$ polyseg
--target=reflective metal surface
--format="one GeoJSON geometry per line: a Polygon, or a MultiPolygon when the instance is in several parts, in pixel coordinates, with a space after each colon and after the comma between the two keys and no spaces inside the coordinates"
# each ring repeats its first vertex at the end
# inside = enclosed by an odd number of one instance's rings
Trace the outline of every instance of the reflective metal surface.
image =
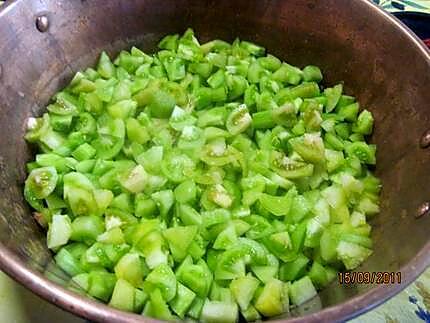
{"type": "Polygon", "coordinates": [[[374,112],[376,128],[372,140],[378,144],[378,164],[375,172],[383,179],[382,212],[372,220],[375,252],[359,271],[402,271],[402,285],[365,285],[340,286],[336,282],[320,293],[320,297],[292,312],[291,322],[330,322],[347,318],[376,306],[402,289],[430,264],[430,250],[429,237],[430,217],[414,218],[419,206],[430,199],[430,153],[417,144],[425,130],[429,128],[430,103],[430,55],[423,45],[396,20],[365,0],[271,0],[249,1],[121,0],[16,0],[5,6],[0,15],[0,124],[0,268],[38,294],[65,309],[92,320],[103,322],[118,322],[155,321],[141,316],[120,312],[66,290],[61,285],[67,284],[68,278],[51,263],[52,258],[45,246],[44,234],[33,220],[21,194],[25,173],[25,162],[31,158],[31,149],[23,140],[27,117],[41,114],[50,96],[67,83],[78,69],[94,64],[101,49],[115,54],[121,49],[136,45],[147,51],[153,50],[158,40],[167,33],[181,32],[191,26],[202,40],[220,38],[232,41],[236,36],[262,44],[271,52],[295,65],[315,64],[322,68],[328,85],[344,80],[347,93],[357,96],[362,106],[374,112]],[[47,17],[50,27],[43,33],[36,28],[36,18],[43,15],[47,17]]]}

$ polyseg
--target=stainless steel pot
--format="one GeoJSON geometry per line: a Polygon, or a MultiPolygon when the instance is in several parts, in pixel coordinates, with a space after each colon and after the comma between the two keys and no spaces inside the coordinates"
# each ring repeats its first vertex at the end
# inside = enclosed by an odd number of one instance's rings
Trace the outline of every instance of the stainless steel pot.
{"type": "Polygon", "coordinates": [[[430,145],[430,133],[421,138],[430,128],[430,56],[428,50],[402,24],[366,0],[262,0],[258,1],[138,0],[17,0],[9,2],[0,13],[0,267],[12,277],[39,295],[65,309],[94,321],[117,322],[154,321],[137,315],[123,313],[69,291],[62,287],[69,279],[52,262],[52,257],[45,245],[44,234],[32,219],[29,208],[23,201],[22,187],[25,176],[25,162],[32,158],[30,149],[23,139],[27,117],[41,114],[50,96],[70,79],[74,72],[94,63],[100,51],[104,49],[115,55],[122,48],[138,45],[147,51],[153,50],[157,41],[165,34],[184,31],[186,27],[192,27],[203,40],[218,38],[233,40],[236,36],[262,44],[271,52],[296,65],[314,64],[323,68],[327,85],[344,80],[347,93],[356,95],[362,105],[373,112],[376,120],[376,128],[372,140],[378,144],[378,163],[376,172],[383,180],[382,213],[372,220],[375,253],[359,270],[377,272],[401,272],[402,284],[340,285],[337,281],[320,293],[320,303],[315,300],[297,309],[290,318],[290,322],[330,322],[345,319],[370,309],[394,295],[411,282],[430,264],[429,218],[428,214],[430,195],[430,148],[421,148],[430,145]]]}

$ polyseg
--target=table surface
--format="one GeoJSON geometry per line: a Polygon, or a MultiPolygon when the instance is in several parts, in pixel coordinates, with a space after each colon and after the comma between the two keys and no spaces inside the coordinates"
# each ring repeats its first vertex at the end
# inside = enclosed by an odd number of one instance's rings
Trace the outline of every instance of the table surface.
{"type": "MultiPolygon", "coordinates": [[[[1,322],[16,323],[47,322],[45,318],[49,317],[49,322],[76,323],[84,323],[85,321],[52,305],[36,296],[12,280],[5,273],[0,272],[0,304],[1,322]]],[[[430,322],[430,268],[412,284],[399,294],[375,309],[350,321],[350,323],[360,323],[364,322],[379,323],[424,322],[430,322]]],[[[408,0],[372,0],[390,12],[401,11],[414,11],[430,13],[430,0],[422,0],[418,1],[408,0]]]]}

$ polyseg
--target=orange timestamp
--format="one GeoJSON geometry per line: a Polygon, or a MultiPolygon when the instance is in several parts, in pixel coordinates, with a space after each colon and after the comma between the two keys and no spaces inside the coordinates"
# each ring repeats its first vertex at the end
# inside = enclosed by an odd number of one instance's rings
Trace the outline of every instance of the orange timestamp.
{"type": "Polygon", "coordinates": [[[366,272],[358,271],[356,272],[338,272],[338,278],[339,284],[347,284],[345,285],[352,284],[401,284],[402,272],[366,272]]]}

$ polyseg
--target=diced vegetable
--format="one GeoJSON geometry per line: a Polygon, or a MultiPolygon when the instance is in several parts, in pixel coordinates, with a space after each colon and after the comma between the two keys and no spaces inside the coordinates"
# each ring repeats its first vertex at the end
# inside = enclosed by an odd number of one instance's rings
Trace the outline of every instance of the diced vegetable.
{"type": "Polygon", "coordinates": [[[130,311],[130,312],[134,310],[135,296],[135,288],[129,283],[125,280],[121,279],[118,279],[114,288],[112,296],[109,303],[110,306],[126,311],[130,311]]]}
{"type": "Polygon", "coordinates": [[[288,309],[289,303],[288,292],[284,285],[284,283],[276,279],[272,279],[266,283],[261,293],[255,302],[255,306],[258,311],[265,316],[269,317],[279,315],[288,309]]]}
{"type": "Polygon", "coordinates": [[[192,304],[196,296],[194,292],[189,289],[185,286],[178,282],[177,293],[174,299],[169,303],[172,309],[180,318],[184,318],[185,315],[192,304]]]}
{"type": "Polygon", "coordinates": [[[299,306],[314,297],[317,293],[314,286],[313,285],[311,280],[307,275],[299,280],[296,281],[291,284],[289,288],[289,294],[292,304],[299,306]]]}
{"type": "Polygon", "coordinates": [[[71,236],[72,234],[72,227],[71,222],[68,216],[64,215],[54,214],[52,218],[52,221],[49,227],[47,238],[47,244],[48,248],[52,249],[66,244],[71,236]]]}
{"type": "Polygon", "coordinates": [[[213,323],[220,322],[218,323],[223,323],[236,322],[238,317],[238,311],[236,303],[225,302],[213,301],[206,300],[204,305],[202,311],[200,318],[202,322],[213,323]]]}
{"type": "Polygon", "coordinates": [[[257,279],[251,276],[241,277],[236,279],[231,282],[230,286],[230,290],[231,290],[236,301],[242,310],[246,310],[249,306],[252,299],[260,283],[257,279]]]}
{"type": "Polygon", "coordinates": [[[380,181],[369,170],[376,162],[376,146],[366,142],[366,136],[371,135],[374,124],[372,113],[362,108],[355,98],[344,93],[342,84],[322,88],[323,72],[316,66],[295,67],[268,53],[260,45],[237,39],[232,44],[216,39],[201,45],[193,32],[189,29],[183,34],[166,35],[158,45],[159,51],[150,56],[134,46],[111,60],[106,52],[101,53],[97,66],[77,73],[68,86],[56,94],[41,117],[28,119],[25,140],[37,147],[35,159],[27,164],[28,175],[24,187],[24,197],[34,210],[34,217],[47,231],[47,243],[59,268],[72,277],[72,286],[118,309],[159,319],[210,322],[235,322],[239,320],[257,321],[282,314],[312,298],[335,278],[338,270],[357,268],[372,254],[371,226],[366,221],[379,212],[380,181]]]}

